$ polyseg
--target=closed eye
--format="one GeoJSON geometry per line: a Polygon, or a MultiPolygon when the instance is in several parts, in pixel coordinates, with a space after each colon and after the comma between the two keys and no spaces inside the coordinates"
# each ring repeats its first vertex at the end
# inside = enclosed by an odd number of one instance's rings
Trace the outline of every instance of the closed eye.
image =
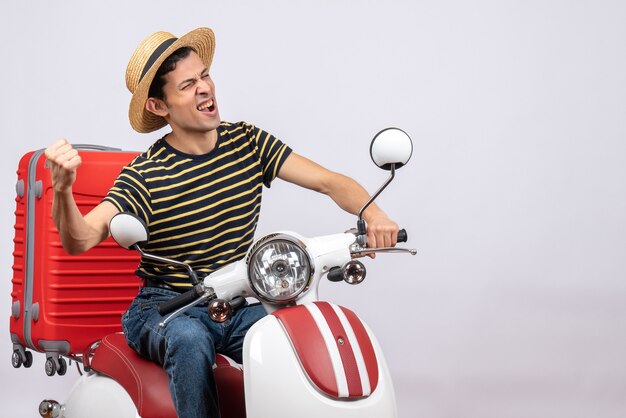
{"type": "Polygon", "coordinates": [[[188,79],[179,84],[179,89],[181,90],[185,90],[187,89],[196,83],[197,80],[195,79],[188,79]]]}
{"type": "MultiPolygon", "coordinates": [[[[179,84],[179,89],[181,90],[185,90],[197,83],[198,79],[196,78],[190,78],[183,81],[179,84]]],[[[200,79],[205,79],[209,78],[209,69],[205,68],[200,75],[200,79]]]]}

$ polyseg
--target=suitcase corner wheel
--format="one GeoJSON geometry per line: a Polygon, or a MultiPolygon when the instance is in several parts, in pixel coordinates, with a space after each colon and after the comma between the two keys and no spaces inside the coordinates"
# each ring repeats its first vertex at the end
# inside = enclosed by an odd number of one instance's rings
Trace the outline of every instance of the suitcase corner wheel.
{"type": "Polygon", "coordinates": [[[24,347],[20,345],[14,345],[14,350],[12,354],[11,363],[14,368],[18,368],[23,365],[25,368],[29,368],[33,363],[33,356],[30,351],[26,351],[24,347]]]}
{"type": "Polygon", "coordinates": [[[46,353],[47,358],[45,365],[45,373],[49,376],[54,376],[55,373],[61,376],[65,375],[67,371],[67,363],[64,358],[60,357],[58,353],[46,353]]]}

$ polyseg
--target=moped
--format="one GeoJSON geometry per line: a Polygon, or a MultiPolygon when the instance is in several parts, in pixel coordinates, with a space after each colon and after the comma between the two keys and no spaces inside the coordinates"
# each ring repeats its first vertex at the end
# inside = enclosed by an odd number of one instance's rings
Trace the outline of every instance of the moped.
{"type": "MultiPolygon", "coordinates": [[[[205,303],[212,319],[218,322],[225,321],[250,298],[258,300],[269,314],[252,326],[244,339],[243,366],[219,354],[214,368],[222,418],[308,417],[341,418],[379,418],[396,417],[395,396],[390,374],[379,343],[367,325],[352,310],[318,299],[318,286],[323,277],[335,282],[344,281],[352,285],[361,283],[366,275],[366,268],[359,258],[374,253],[407,253],[415,255],[417,250],[395,247],[367,248],[366,225],[361,215],[394,178],[396,170],[408,162],[414,146],[405,131],[389,127],[375,135],[370,147],[370,154],[376,165],[391,172],[389,178],[358,213],[357,227],[334,235],[306,237],[288,230],[272,233],[255,241],[245,257],[199,280],[196,272],[187,264],[145,253],[141,244],[148,240],[148,231],[142,221],[129,213],[119,213],[110,221],[110,233],[121,247],[138,251],[145,258],[183,266],[188,273],[192,289],[158,306],[163,319],[159,326],[166,327],[171,320],[192,306],[205,303]]],[[[38,409],[42,417],[81,418],[118,417],[167,418],[176,416],[169,392],[166,375],[162,367],[142,358],[127,345],[123,334],[109,334],[89,348],[82,358],[84,372],[75,384],[64,404],[45,399],[38,409]]],[[[406,230],[399,230],[398,242],[407,241],[406,230]]]]}

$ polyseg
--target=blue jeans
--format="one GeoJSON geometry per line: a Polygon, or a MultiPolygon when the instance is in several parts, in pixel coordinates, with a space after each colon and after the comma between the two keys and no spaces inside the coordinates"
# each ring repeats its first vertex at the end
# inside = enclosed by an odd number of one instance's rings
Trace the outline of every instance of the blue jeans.
{"type": "Polygon", "coordinates": [[[215,383],[212,368],[215,361],[215,353],[220,352],[241,363],[244,336],[250,327],[267,313],[261,305],[252,305],[238,309],[232,318],[221,324],[213,322],[209,317],[206,304],[201,304],[185,311],[162,328],[158,325],[164,318],[157,312],[157,306],[160,302],[170,299],[179,293],[160,288],[146,287],[141,289],[122,319],[123,330],[129,345],[141,355],[163,366],[168,376],[169,388],[177,414],[181,418],[219,418],[219,411],[215,383]]]}

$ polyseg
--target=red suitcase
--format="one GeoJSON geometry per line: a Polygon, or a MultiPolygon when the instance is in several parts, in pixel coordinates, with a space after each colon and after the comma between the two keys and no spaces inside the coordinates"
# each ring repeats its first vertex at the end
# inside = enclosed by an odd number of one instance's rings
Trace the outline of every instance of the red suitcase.
{"type": "MultiPolygon", "coordinates": [[[[137,293],[140,280],[133,274],[139,262],[139,256],[120,247],[110,238],[83,254],[76,256],[68,255],[61,245],[59,236],[51,215],[53,193],[49,170],[45,168],[44,150],[26,153],[20,161],[17,173],[13,277],[12,282],[12,310],[10,320],[10,332],[14,350],[12,358],[13,367],[31,367],[32,355],[28,348],[46,354],[45,370],[48,375],[64,374],[68,367],[62,355],[80,361],[83,352],[93,343],[109,333],[121,331],[121,316],[137,293]]],[[[73,189],[74,197],[81,212],[85,214],[100,202],[123,167],[136,156],[137,152],[124,152],[108,148],[84,145],[78,147],[82,160],[73,189]]]]}

